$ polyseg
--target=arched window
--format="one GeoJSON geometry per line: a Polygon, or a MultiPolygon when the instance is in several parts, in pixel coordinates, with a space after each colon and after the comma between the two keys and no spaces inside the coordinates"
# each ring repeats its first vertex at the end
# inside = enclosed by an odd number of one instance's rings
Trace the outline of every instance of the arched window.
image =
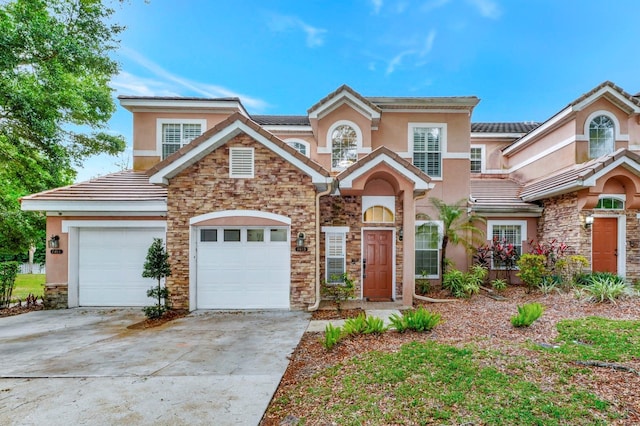
{"type": "Polygon", "coordinates": [[[612,153],[614,150],[614,137],[615,131],[612,119],[604,115],[599,115],[592,120],[589,125],[589,158],[597,158],[612,153]]]}
{"type": "Polygon", "coordinates": [[[306,142],[295,140],[286,140],[285,142],[290,146],[295,149],[302,154],[308,157],[309,157],[309,144],[306,142]]]}
{"type": "Polygon", "coordinates": [[[364,212],[363,222],[371,222],[394,223],[394,215],[392,211],[386,207],[377,205],[369,208],[364,212]]]}
{"type": "Polygon", "coordinates": [[[358,141],[357,134],[354,128],[345,124],[343,124],[336,127],[331,133],[332,149],[332,169],[345,169],[357,161],[357,143],[358,141]]]}
{"type": "Polygon", "coordinates": [[[595,209],[620,210],[624,210],[624,201],[618,198],[610,197],[604,197],[599,200],[597,206],[596,204],[595,209]]]}

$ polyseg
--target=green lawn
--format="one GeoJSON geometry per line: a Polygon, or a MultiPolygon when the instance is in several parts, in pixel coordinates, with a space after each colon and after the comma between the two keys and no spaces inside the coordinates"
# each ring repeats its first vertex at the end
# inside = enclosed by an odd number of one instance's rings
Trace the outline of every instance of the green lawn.
{"type": "Polygon", "coordinates": [[[30,293],[39,298],[43,297],[44,293],[45,274],[19,274],[16,279],[15,286],[12,295],[12,299],[14,300],[21,299],[23,302],[30,293]]]}
{"type": "MultiPolygon", "coordinates": [[[[295,389],[275,400],[271,410],[294,414],[301,418],[301,424],[333,422],[339,424],[394,424],[579,425],[600,425],[624,418],[612,403],[600,397],[577,378],[578,372],[587,378],[591,373],[589,369],[578,366],[576,362],[592,361],[623,362],[635,359],[640,352],[640,321],[616,321],[593,317],[584,319],[563,321],[558,324],[558,347],[548,349],[528,343],[528,356],[515,356],[501,350],[483,350],[470,345],[461,348],[430,341],[408,343],[394,353],[371,352],[326,369],[313,377],[298,383],[295,389]]],[[[631,380],[636,376],[631,374],[627,377],[631,380]]]]}

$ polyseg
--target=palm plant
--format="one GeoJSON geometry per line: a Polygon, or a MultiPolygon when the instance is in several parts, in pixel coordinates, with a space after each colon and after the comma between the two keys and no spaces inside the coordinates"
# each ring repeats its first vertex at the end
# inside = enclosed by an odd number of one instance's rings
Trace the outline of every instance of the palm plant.
{"type": "MultiPolygon", "coordinates": [[[[474,216],[472,217],[467,214],[467,199],[460,200],[454,204],[448,204],[437,198],[431,198],[431,202],[439,214],[436,220],[441,221],[443,226],[442,230],[441,255],[440,264],[441,278],[444,273],[447,262],[446,251],[449,244],[455,245],[462,244],[465,248],[470,249],[480,241],[485,232],[473,225],[475,221],[485,222],[483,218],[474,216]]],[[[426,224],[418,227],[418,232],[426,232],[426,224]]]]}

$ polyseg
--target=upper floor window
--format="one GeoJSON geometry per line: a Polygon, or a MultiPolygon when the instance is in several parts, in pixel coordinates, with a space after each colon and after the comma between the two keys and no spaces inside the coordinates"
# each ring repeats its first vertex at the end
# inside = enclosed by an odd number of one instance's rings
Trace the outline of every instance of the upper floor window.
{"type": "Polygon", "coordinates": [[[332,151],[332,169],[342,170],[348,167],[357,161],[357,155],[358,139],[356,131],[351,125],[343,124],[336,127],[331,133],[332,151]]]}
{"type": "Polygon", "coordinates": [[[597,158],[612,153],[614,150],[614,141],[615,127],[612,119],[604,115],[599,115],[592,120],[589,125],[589,158],[597,158]]]}
{"type": "Polygon", "coordinates": [[[288,140],[285,140],[285,144],[286,143],[293,148],[302,154],[308,157],[310,156],[310,152],[309,143],[305,141],[299,140],[292,139],[288,140]]]}
{"type": "Polygon", "coordinates": [[[470,169],[471,173],[482,173],[484,168],[483,165],[483,146],[472,146],[470,149],[470,169]]]}
{"type": "Polygon", "coordinates": [[[430,127],[418,125],[410,125],[412,140],[413,164],[431,177],[442,178],[442,162],[444,147],[444,127],[436,126],[430,127]]]}
{"type": "Polygon", "coordinates": [[[202,134],[206,124],[206,120],[193,120],[185,119],[183,120],[163,119],[158,121],[159,145],[162,159],[166,158],[202,134]]]}
{"type": "Polygon", "coordinates": [[[625,208],[623,199],[612,197],[604,197],[599,199],[598,203],[595,207],[595,209],[620,210],[622,210],[625,208]]]}

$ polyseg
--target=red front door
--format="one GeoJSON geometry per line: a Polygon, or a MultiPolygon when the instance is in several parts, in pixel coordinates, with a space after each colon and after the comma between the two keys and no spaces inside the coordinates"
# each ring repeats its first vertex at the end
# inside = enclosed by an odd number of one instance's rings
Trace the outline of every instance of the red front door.
{"type": "Polygon", "coordinates": [[[363,273],[364,279],[363,292],[363,296],[370,300],[392,300],[393,268],[393,238],[392,231],[386,230],[365,230],[364,235],[363,273]]]}
{"type": "Polygon", "coordinates": [[[617,273],[617,249],[618,245],[617,218],[595,218],[592,227],[592,270],[595,272],[606,272],[617,273]]]}

